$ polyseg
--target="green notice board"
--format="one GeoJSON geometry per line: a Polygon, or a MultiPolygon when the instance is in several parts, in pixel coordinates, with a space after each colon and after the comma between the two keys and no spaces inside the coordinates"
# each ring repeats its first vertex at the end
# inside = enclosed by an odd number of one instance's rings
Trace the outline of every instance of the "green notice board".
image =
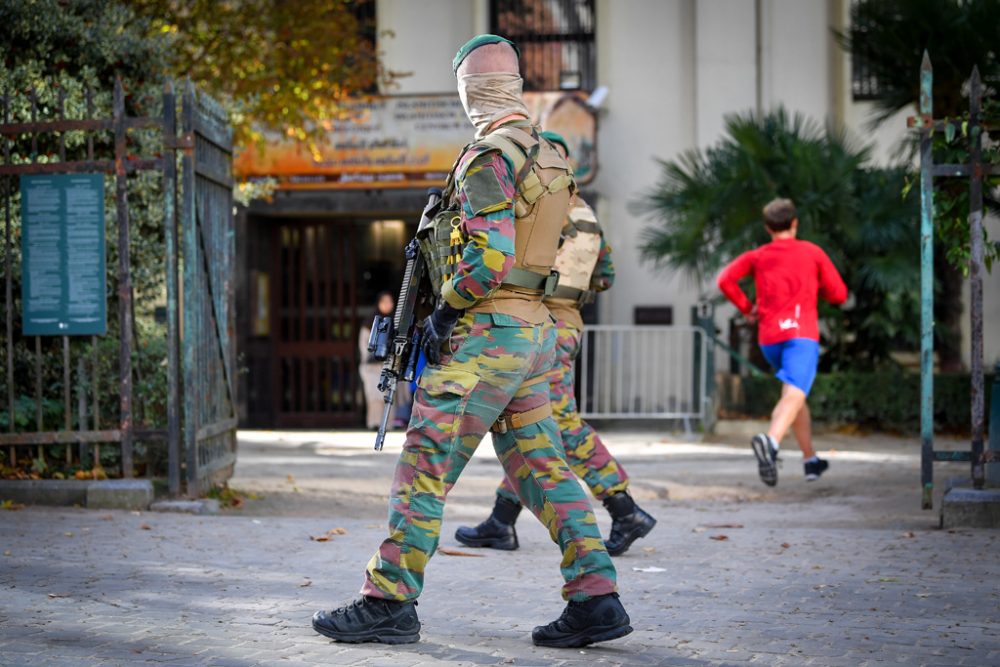
{"type": "Polygon", "coordinates": [[[34,175],[21,177],[23,335],[102,335],[106,333],[106,274],[104,211],[104,174],[73,174],[69,175],[34,175]]]}

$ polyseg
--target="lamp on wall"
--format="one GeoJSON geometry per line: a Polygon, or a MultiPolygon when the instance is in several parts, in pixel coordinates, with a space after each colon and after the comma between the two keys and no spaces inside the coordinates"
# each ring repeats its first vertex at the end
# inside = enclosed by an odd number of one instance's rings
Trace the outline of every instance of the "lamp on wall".
{"type": "Polygon", "coordinates": [[[600,110],[607,98],[609,93],[609,87],[602,85],[596,88],[587,99],[587,104],[595,113],[600,110]]]}

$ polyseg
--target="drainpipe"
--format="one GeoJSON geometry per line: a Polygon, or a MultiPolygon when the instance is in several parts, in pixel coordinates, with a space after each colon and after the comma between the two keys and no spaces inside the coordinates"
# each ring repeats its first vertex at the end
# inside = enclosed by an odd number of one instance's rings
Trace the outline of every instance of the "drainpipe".
{"type": "Polygon", "coordinates": [[[762,18],[763,8],[762,6],[763,0],[754,0],[755,53],[755,112],[757,117],[760,118],[763,112],[763,46],[762,42],[763,22],[762,18]]]}

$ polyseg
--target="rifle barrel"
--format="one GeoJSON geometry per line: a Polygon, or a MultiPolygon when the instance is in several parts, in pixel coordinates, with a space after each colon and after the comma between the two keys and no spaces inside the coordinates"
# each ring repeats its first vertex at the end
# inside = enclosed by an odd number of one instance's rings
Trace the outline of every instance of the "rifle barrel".
{"type": "Polygon", "coordinates": [[[388,422],[392,407],[396,391],[396,383],[393,379],[388,391],[384,395],[385,404],[382,417],[374,446],[375,451],[381,451],[383,447],[388,425],[388,422]]]}

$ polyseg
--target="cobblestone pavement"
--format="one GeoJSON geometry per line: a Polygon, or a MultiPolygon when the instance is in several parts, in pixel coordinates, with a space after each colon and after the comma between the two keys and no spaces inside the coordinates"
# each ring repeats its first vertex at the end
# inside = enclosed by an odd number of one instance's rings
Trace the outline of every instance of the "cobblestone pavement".
{"type": "MultiPolygon", "coordinates": [[[[477,552],[481,557],[435,556],[418,610],[424,627],[420,643],[394,647],[335,644],[313,633],[308,622],[313,611],[351,598],[360,586],[364,566],[384,532],[385,495],[395,456],[373,453],[344,435],[335,442],[270,434],[246,434],[234,487],[265,494],[241,508],[210,517],[29,507],[0,515],[0,665],[374,665],[850,665],[1000,665],[1000,542],[997,530],[935,530],[936,516],[920,512],[913,443],[827,437],[819,446],[835,450],[831,472],[815,485],[802,482],[799,466],[786,463],[778,488],[770,491],[757,482],[754,460],[745,446],[661,442],[638,436],[609,437],[635,480],[635,495],[660,521],[653,533],[617,560],[622,598],[636,631],[626,638],[582,650],[539,649],[530,644],[530,629],[560,614],[558,552],[536,520],[523,516],[518,526],[522,548],[515,553],[477,552]],[[344,531],[323,542],[309,540],[337,527],[344,531]]],[[[485,456],[472,462],[447,510],[442,546],[469,552],[452,538],[456,526],[485,517],[499,467],[485,456]]],[[[939,480],[965,469],[940,467],[939,480]]],[[[601,508],[598,516],[605,533],[610,521],[601,508]]]]}

